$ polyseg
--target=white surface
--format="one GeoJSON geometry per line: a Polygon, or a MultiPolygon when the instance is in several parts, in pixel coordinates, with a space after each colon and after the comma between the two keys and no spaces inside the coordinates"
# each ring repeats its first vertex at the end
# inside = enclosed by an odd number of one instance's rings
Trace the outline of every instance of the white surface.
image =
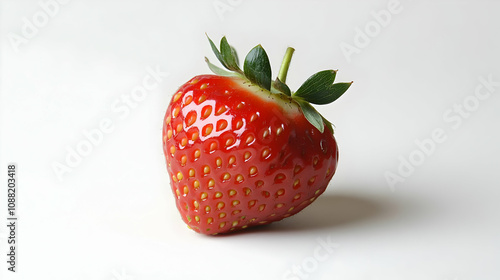
{"type": "Polygon", "coordinates": [[[22,34],[25,21],[46,12],[38,1],[1,1],[0,30],[1,185],[5,189],[7,162],[18,163],[19,194],[18,273],[6,271],[6,191],[1,191],[1,279],[129,280],[164,279],[384,279],[429,280],[500,279],[500,181],[499,84],[465,119],[452,111],[455,103],[471,102],[482,77],[500,81],[499,1],[404,1],[392,5],[390,1],[353,1],[349,3],[310,1],[73,1],[47,9],[54,14],[28,38],[22,34]],[[288,79],[293,90],[310,75],[322,69],[339,69],[337,81],[355,81],[348,93],[329,107],[319,108],[335,124],[340,150],[340,166],[326,193],[314,204],[296,216],[263,229],[224,237],[205,237],[187,229],[179,217],[169,185],[161,146],[161,129],[164,112],[175,89],[194,75],[208,72],[202,56],[215,60],[204,35],[205,31],[217,42],[223,34],[238,49],[241,58],[259,42],[269,53],[275,74],[287,45],[297,48],[288,79]],[[418,156],[416,141],[428,138],[439,128],[447,136],[404,181],[391,187],[384,177],[387,171],[397,174],[402,157],[418,156]],[[85,140],[84,131],[96,130],[103,120],[113,127],[87,155],[59,180],[53,169],[54,162],[64,163],[69,151],[85,140]],[[123,102],[148,74],[151,68],[170,73],[126,114],[123,102]],[[365,47],[358,42],[359,52],[346,57],[340,47],[346,43],[356,47],[357,28],[376,32],[365,47]],[[398,9],[378,32],[373,16],[389,6],[398,9]],[[17,51],[11,41],[12,33],[24,38],[17,51]],[[218,14],[217,6],[231,8],[218,14]],[[336,246],[321,247],[327,240],[336,246]]]}

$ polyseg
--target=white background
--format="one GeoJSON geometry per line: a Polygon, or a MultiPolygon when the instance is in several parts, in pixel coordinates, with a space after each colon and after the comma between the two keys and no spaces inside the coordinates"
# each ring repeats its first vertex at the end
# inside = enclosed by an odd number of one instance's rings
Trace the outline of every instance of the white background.
{"type": "Polygon", "coordinates": [[[500,36],[499,1],[344,1],[161,1],[25,1],[3,0],[0,5],[1,202],[0,253],[2,279],[99,280],[196,279],[330,279],[363,280],[382,279],[431,280],[500,279],[500,134],[498,129],[500,97],[500,36]],[[240,61],[254,45],[262,44],[271,59],[275,74],[287,46],[297,49],[287,79],[294,90],[312,73],[326,69],[339,69],[337,81],[355,81],[347,93],[334,104],[318,109],[335,124],[340,151],[339,167],[326,193],[307,209],[293,217],[267,227],[229,236],[205,237],[186,228],[175,207],[168,180],[161,144],[162,119],[173,92],[192,76],[209,72],[202,57],[215,59],[206,40],[205,31],[217,42],[224,34],[239,51],[240,61]],[[18,163],[18,244],[16,273],[7,272],[6,177],[8,162],[18,163]],[[86,141],[85,133],[97,130],[103,121],[112,126],[87,154],[58,176],[54,165],[66,165],[70,152],[86,141]],[[125,101],[151,71],[169,72],[160,77],[158,85],[124,111],[125,101]],[[435,129],[442,132],[441,143],[428,144],[435,129]],[[395,185],[387,181],[387,174],[401,177],[395,185]],[[416,145],[418,141],[427,143],[427,155],[416,145]],[[480,79],[492,80],[489,90],[480,79]],[[465,108],[460,116],[457,105],[465,108]]]}

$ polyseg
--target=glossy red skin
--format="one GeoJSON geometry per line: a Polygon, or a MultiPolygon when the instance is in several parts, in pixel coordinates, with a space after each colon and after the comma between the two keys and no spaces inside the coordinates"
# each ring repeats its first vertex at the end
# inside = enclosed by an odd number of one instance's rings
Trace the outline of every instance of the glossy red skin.
{"type": "Polygon", "coordinates": [[[191,229],[204,234],[224,233],[277,221],[295,214],[302,210],[324,192],[336,169],[338,160],[338,151],[336,142],[332,134],[326,127],[322,134],[308,122],[302,114],[287,114],[282,106],[273,101],[266,100],[249,91],[233,78],[210,75],[201,75],[194,78],[179,88],[173,97],[166,113],[163,130],[163,146],[172,188],[178,209],[183,219],[191,229]],[[207,109],[212,111],[206,119],[202,117],[207,109]],[[207,134],[209,126],[212,126],[212,132],[207,134]],[[248,142],[250,134],[255,139],[248,142]],[[224,206],[220,209],[219,202],[223,202],[224,206]],[[231,161],[230,156],[234,156],[235,162],[231,161]],[[217,198],[217,192],[223,196],[217,198]]]}

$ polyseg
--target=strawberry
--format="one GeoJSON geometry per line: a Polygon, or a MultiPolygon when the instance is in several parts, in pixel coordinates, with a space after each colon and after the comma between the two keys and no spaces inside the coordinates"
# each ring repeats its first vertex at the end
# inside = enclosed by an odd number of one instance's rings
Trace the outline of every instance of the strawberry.
{"type": "Polygon", "coordinates": [[[217,67],[205,58],[209,68],[217,75],[201,75],[193,78],[179,88],[172,98],[165,115],[163,129],[163,147],[172,189],[178,209],[184,222],[194,231],[205,234],[227,233],[253,226],[267,224],[294,215],[309,205],[324,192],[336,169],[338,160],[338,151],[331,124],[315,110],[311,104],[328,104],[341,96],[352,83],[333,83],[337,72],[330,69],[313,74],[295,93],[284,83],[294,48],[287,49],[277,80],[272,81],[270,64],[266,53],[260,45],[253,48],[245,58],[243,69],[240,69],[236,52],[223,36],[219,50],[208,37],[209,42],[217,58],[227,70],[217,67]]]}

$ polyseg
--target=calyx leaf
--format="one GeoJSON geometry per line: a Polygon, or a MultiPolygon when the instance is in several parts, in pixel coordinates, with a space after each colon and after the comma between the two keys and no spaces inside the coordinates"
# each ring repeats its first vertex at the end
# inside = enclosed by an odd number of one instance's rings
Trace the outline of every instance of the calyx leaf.
{"type": "Polygon", "coordinates": [[[261,45],[256,45],[247,55],[244,62],[244,73],[247,78],[252,82],[258,85],[267,90],[271,90],[271,68],[270,64],[269,59],[265,51],[261,45]]]}
{"type": "Polygon", "coordinates": [[[333,125],[317,111],[311,104],[325,105],[333,102],[345,93],[352,83],[334,83],[337,71],[335,70],[327,70],[321,71],[309,77],[299,88],[296,92],[292,92],[285,82],[288,69],[294,49],[290,47],[287,48],[277,79],[272,82],[271,73],[271,68],[268,56],[262,46],[258,45],[251,50],[244,59],[243,71],[239,66],[239,60],[236,51],[227,41],[226,37],[222,38],[220,44],[220,51],[216,46],[211,39],[207,36],[211,47],[215,55],[220,62],[227,70],[218,67],[213,64],[205,57],[206,62],[209,68],[216,74],[222,76],[236,76],[247,79],[251,82],[269,91],[273,94],[282,94],[287,96],[297,103],[307,121],[323,134],[325,127],[333,133],[333,125]]]}
{"type": "Polygon", "coordinates": [[[289,87],[278,78],[275,78],[277,79],[273,82],[272,87],[277,90],[277,91],[287,95],[287,96],[291,96],[291,91],[289,87]]]}
{"type": "Polygon", "coordinates": [[[213,64],[205,57],[205,60],[210,70],[214,73],[221,76],[235,76],[235,74],[234,72],[230,72],[223,69],[213,64]]]}
{"type": "Polygon", "coordinates": [[[300,106],[305,118],[316,128],[322,133],[324,132],[324,127],[323,116],[309,103],[303,100],[297,100],[297,102],[300,106]]]}
{"type": "Polygon", "coordinates": [[[220,52],[216,46],[211,39],[207,36],[207,37],[211,46],[212,50],[222,65],[227,69],[238,73],[242,73],[242,72],[238,65],[239,61],[237,54],[233,47],[229,45],[225,36],[221,39],[220,46],[220,52]]]}
{"type": "Polygon", "coordinates": [[[295,93],[294,95],[303,99],[311,103],[320,105],[329,104],[337,99],[349,88],[352,83],[339,83],[333,84],[336,75],[336,71],[332,70],[324,70],[326,71],[321,71],[309,77],[295,93]]]}

